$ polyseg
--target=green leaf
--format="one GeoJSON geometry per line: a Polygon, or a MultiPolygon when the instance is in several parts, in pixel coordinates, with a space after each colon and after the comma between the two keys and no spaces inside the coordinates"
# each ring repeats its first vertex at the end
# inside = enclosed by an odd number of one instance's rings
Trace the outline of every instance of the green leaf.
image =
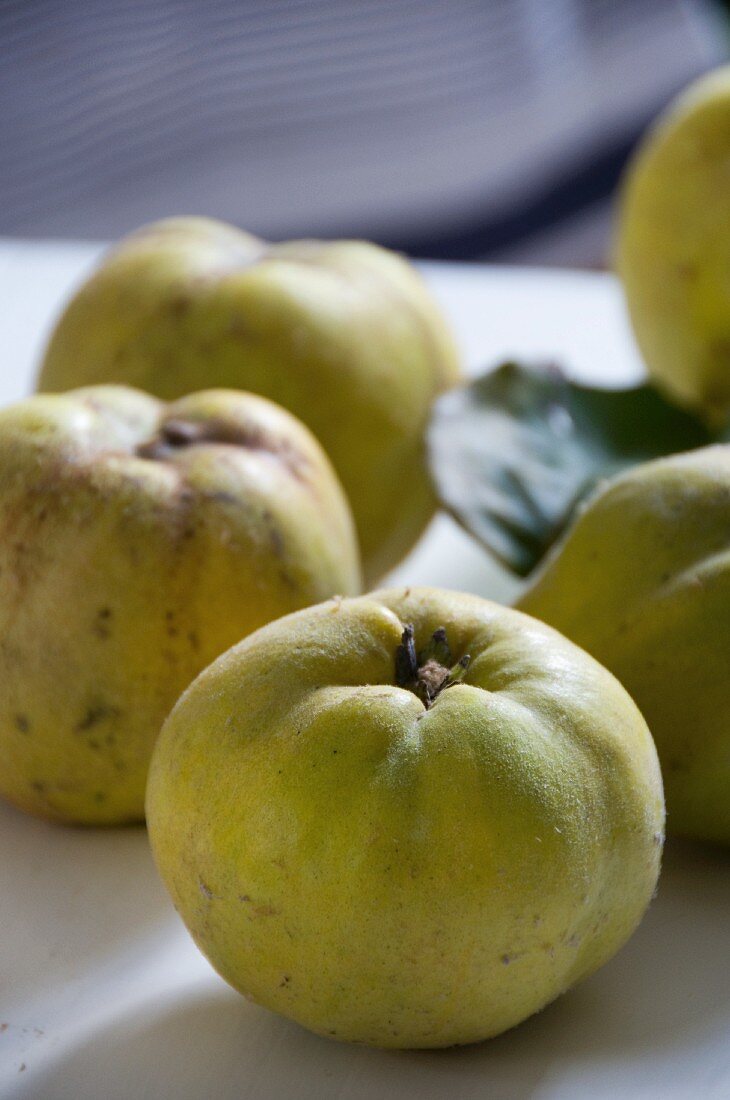
{"type": "Polygon", "coordinates": [[[708,429],[692,415],[673,406],[649,383],[627,390],[597,389],[568,380],[555,366],[526,365],[508,362],[465,386],[447,392],[435,402],[428,432],[430,469],[442,505],[465,529],[514,572],[525,577],[537,564],[568,523],[577,503],[603,478],[610,477],[626,467],[659,456],[700,447],[713,441],[708,429]]]}

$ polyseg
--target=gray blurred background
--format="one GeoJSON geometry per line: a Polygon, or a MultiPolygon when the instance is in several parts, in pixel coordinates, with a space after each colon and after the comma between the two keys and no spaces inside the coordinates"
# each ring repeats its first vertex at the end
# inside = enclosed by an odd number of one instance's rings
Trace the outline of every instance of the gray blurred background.
{"type": "Polygon", "coordinates": [[[362,235],[420,256],[600,267],[607,257],[610,198],[627,155],[650,118],[693,76],[725,59],[728,49],[726,10],[717,0],[385,0],[327,3],[312,0],[117,0],[0,0],[0,236],[109,239],[154,218],[177,213],[216,215],[273,239],[305,235],[362,235]]]}

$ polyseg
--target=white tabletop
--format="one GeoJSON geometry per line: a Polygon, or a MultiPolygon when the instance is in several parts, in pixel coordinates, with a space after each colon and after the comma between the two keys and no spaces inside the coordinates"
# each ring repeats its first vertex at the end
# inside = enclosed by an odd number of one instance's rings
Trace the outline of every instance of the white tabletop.
{"type": "MultiPolygon", "coordinates": [[[[284,1097],[318,1100],[525,1098],[579,1100],[729,1098],[730,1092],[730,862],[727,853],[669,841],[658,897],[630,943],[601,971],[519,1028],[485,1044],[442,1052],[386,1052],[346,1046],[320,1038],[241,999],[215,975],[189,939],[154,871],[143,828],[101,831],[57,828],[0,806],[0,1097],[27,1100],[277,1100],[284,1097]]],[[[423,270],[456,326],[466,360],[472,369],[504,356],[555,357],[580,377],[619,383],[640,375],[615,282],[607,275],[430,265],[423,270]]],[[[93,245],[0,243],[0,404],[29,393],[35,364],[54,313],[99,252],[93,245]]],[[[399,581],[450,585],[490,595],[508,595],[514,587],[452,523],[441,516],[395,577],[399,581]]]]}

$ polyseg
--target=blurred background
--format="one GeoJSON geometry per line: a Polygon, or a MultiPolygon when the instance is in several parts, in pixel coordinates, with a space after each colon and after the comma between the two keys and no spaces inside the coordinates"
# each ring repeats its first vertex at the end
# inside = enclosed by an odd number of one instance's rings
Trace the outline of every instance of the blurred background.
{"type": "Polygon", "coordinates": [[[343,0],[118,0],[0,0],[0,236],[106,240],[160,216],[189,212],[217,216],[274,239],[305,235],[364,236],[420,257],[597,267],[606,264],[611,196],[623,164],[648,121],[686,81],[728,57],[728,8],[717,0],[343,0]]]}

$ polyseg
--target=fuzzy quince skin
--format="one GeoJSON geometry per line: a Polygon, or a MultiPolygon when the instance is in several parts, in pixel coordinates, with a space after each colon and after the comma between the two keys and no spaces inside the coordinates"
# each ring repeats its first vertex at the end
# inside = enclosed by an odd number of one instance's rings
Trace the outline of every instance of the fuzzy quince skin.
{"type": "Polygon", "coordinates": [[[607,961],[634,930],[653,893],[659,868],[663,823],[661,780],[653,743],[638,709],[615,679],[583,651],[533,619],[473,596],[433,589],[385,591],[357,599],[328,602],[271,623],[217,660],[184,694],[166,723],[154,753],[147,794],[148,827],[157,865],[193,938],[222,976],[252,999],[329,1037],[388,1047],[437,1047],[479,1041],[515,1025],[607,961]]]}
{"type": "Polygon", "coordinates": [[[345,498],[326,457],[310,433],[289,414],[259,396],[209,390],[168,405],[136,390],[112,386],[83,389],[61,396],[37,396],[0,411],[0,755],[0,793],[26,811],[64,821],[107,824],[142,819],[148,761],[162,722],[184,687],[218,654],[269,620],[337,592],[358,592],[359,578],[354,530],[345,498]]]}
{"type": "Polygon", "coordinates": [[[423,434],[433,397],[459,377],[455,349],[440,312],[413,268],[396,254],[363,241],[266,243],[232,226],[201,218],[176,218],[150,225],[122,241],[72,299],[52,334],[38,386],[46,392],[98,382],[125,382],[167,399],[214,385],[238,388],[265,395],[293,412],[314,432],[331,458],[350,501],[361,546],[366,579],[371,582],[397,563],[415,542],[434,511],[434,499],[425,464],[423,434]]]}
{"type": "Polygon", "coordinates": [[[557,628],[596,657],[619,678],[641,709],[656,743],[663,770],[670,832],[726,844],[730,843],[730,446],[715,446],[641,465],[614,480],[590,500],[518,606],[557,628]]]}
{"type": "Polygon", "coordinates": [[[668,108],[640,146],[629,167],[623,189],[618,222],[617,261],[636,338],[651,377],[678,401],[703,413],[711,422],[722,423],[730,413],[730,200],[727,165],[730,158],[730,66],[726,66],[696,81],[668,108]]]}

